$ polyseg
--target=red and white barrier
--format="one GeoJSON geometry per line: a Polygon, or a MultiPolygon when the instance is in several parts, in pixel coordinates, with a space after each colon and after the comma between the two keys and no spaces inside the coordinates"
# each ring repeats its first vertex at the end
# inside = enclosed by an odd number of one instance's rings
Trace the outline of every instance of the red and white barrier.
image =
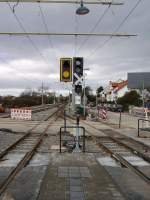
{"type": "Polygon", "coordinates": [[[11,119],[16,119],[27,120],[31,120],[32,116],[32,110],[28,108],[19,108],[21,109],[16,108],[12,108],[11,111],[11,119]]]}
{"type": "Polygon", "coordinates": [[[108,119],[107,118],[107,111],[104,109],[100,109],[99,112],[99,117],[104,120],[108,119]]]}
{"type": "MultiPolygon", "coordinates": [[[[144,109],[145,115],[145,119],[148,120],[149,120],[148,114],[150,111],[146,108],[144,109]]],[[[146,122],[146,126],[148,129],[149,125],[149,122],[147,120],[146,122]]]]}

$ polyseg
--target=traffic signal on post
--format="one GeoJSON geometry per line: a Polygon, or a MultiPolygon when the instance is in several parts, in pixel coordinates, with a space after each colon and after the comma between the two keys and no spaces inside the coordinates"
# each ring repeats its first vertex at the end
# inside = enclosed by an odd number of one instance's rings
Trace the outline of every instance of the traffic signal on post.
{"type": "Polygon", "coordinates": [[[73,83],[74,83],[79,79],[77,77],[81,78],[83,75],[83,57],[74,57],[73,60],[73,83]]]}
{"type": "Polygon", "coordinates": [[[83,94],[82,93],[82,85],[83,69],[83,57],[74,57],[73,60],[73,82],[75,86],[75,93],[79,95],[83,94]]]}
{"type": "Polygon", "coordinates": [[[75,85],[75,93],[79,95],[83,94],[82,93],[82,85],[75,85]]]}
{"type": "Polygon", "coordinates": [[[72,58],[61,58],[60,61],[60,81],[63,82],[72,82],[72,58]]]}

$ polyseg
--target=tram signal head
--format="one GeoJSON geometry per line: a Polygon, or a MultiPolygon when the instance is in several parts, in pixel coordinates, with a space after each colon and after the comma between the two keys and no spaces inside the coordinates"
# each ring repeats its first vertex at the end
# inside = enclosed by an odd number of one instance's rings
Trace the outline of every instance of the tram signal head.
{"type": "Polygon", "coordinates": [[[74,57],[73,60],[73,83],[75,83],[77,79],[75,75],[74,75],[75,73],[78,77],[82,77],[83,75],[83,57],[74,57]]]}
{"type": "Polygon", "coordinates": [[[72,82],[72,58],[61,58],[60,61],[60,81],[63,82],[72,82]]]}

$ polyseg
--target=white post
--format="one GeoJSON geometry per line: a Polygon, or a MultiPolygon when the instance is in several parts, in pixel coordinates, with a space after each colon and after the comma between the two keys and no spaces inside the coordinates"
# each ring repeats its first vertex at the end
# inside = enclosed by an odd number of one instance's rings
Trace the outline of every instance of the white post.
{"type": "MultiPolygon", "coordinates": [[[[145,120],[149,120],[148,119],[148,112],[146,111],[148,111],[146,107],[145,112],[145,120]]],[[[146,128],[150,127],[149,126],[149,122],[147,121],[146,122],[146,128]]]]}

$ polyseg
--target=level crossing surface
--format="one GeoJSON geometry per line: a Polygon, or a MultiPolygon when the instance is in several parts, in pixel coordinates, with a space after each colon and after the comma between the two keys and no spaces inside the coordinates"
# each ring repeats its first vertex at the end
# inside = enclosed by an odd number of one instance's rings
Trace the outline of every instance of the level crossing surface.
{"type": "Polygon", "coordinates": [[[83,153],[74,153],[70,154],[66,153],[62,154],[58,154],[54,153],[55,154],[51,154],[51,161],[47,169],[43,183],[41,189],[38,200],[51,200],[49,199],[58,200],[96,200],[100,199],[115,200],[123,200],[125,199],[109,175],[106,171],[105,168],[98,163],[94,155],[95,154],[83,153]]]}

